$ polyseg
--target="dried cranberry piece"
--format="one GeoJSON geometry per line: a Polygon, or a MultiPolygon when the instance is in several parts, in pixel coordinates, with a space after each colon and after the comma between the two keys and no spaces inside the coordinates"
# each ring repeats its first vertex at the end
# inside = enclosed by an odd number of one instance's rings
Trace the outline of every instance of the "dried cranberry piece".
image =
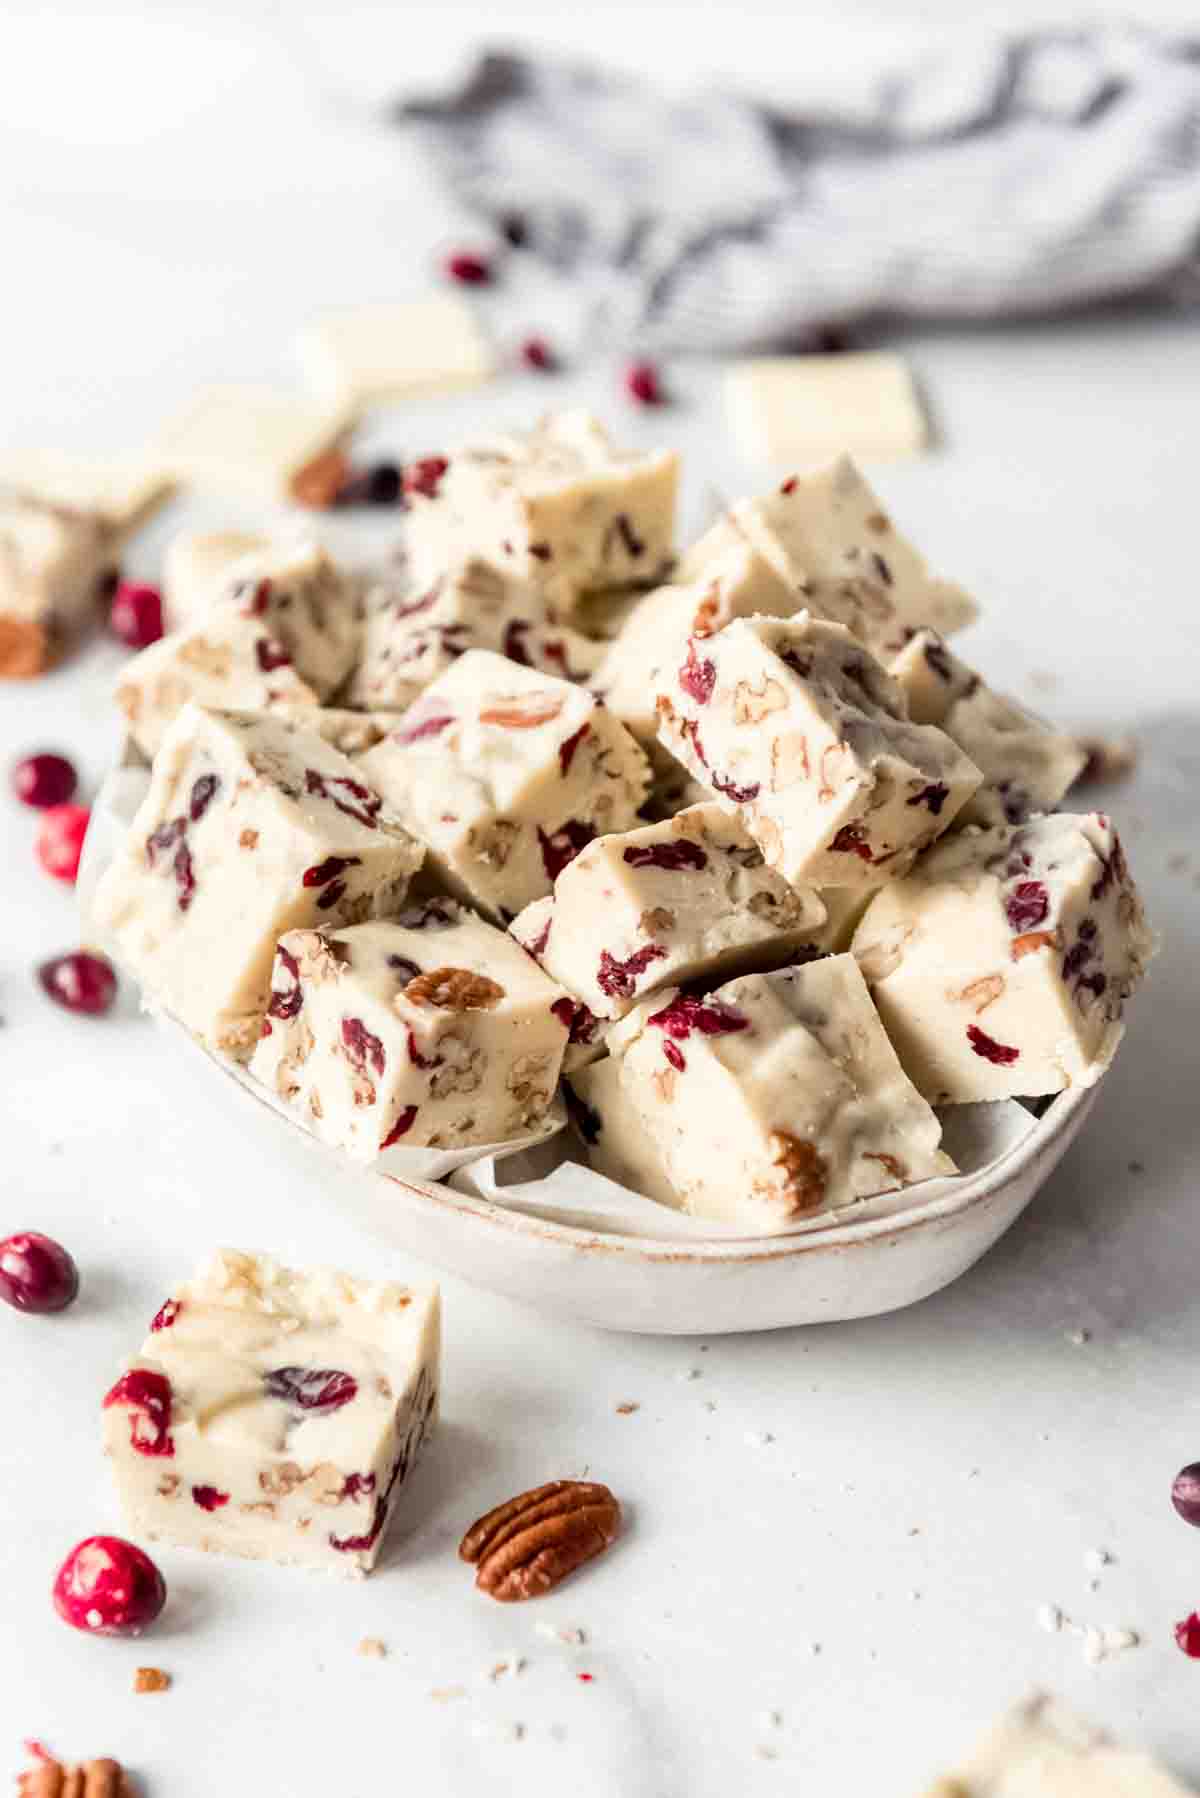
{"type": "Polygon", "coordinates": [[[417,1115],[418,1109],[417,1105],[411,1104],[402,1109],[398,1114],[395,1123],[380,1144],[381,1150],[388,1148],[409,1132],[417,1115]]]}
{"type": "Polygon", "coordinates": [[[404,492],[408,494],[417,494],[430,499],[437,497],[441,481],[449,466],[448,458],[439,456],[421,458],[405,468],[403,480],[404,492]]]}
{"type": "Polygon", "coordinates": [[[73,803],[64,803],[44,808],[35,839],[36,855],[43,869],[57,879],[70,884],[75,882],[90,817],[90,809],[73,803]]]}
{"type": "Polygon", "coordinates": [[[381,1075],[385,1072],[386,1061],[385,1052],[380,1038],[369,1031],[361,1019],[351,1017],[341,1020],[341,1038],[351,1064],[360,1071],[365,1071],[368,1059],[377,1074],[381,1075]]]}
{"type": "Polygon", "coordinates": [[[569,1043],[577,1045],[590,1045],[594,1039],[600,1021],[587,1005],[582,1002],[576,1002],[569,1037],[569,1043]]]}
{"type": "Polygon", "coordinates": [[[181,843],[177,849],[172,864],[177,890],[177,904],[180,911],[185,913],[189,908],[195,895],[196,885],[192,856],[189,848],[186,843],[181,843]]]}
{"type": "Polygon", "coordinates": [[[1178,1515],[1186,1522],[1194,1526],[1200,1526],[1200,1462],[1186,1465],[1176,1476],[1171,1488],[1171,1502],[1178,1515]]]}
{"type": "Polygon", "coordinates": [[[256,640],[255,647],[256,662],[261,672],[268,673],[278,668],[290,665],[293,659],[286,647],[276,639],[263,637],[256,640]]]}
{"type": "Polygon", "coordinates": [[[171,1327],[175,1324],[181,1309],[180,1301],[168,1299],[162,1305],[152,1321],[150,1326],[151,1332],[157,1332],[171,1327]]]}
{"type": "Polygon", "coordinates": [[[531,944],[527,945],[527,952],[536,960],[540,959],[548,945],[553,919],[552,915],[547,918],[543,928],[531,944]]]}
{"type": "Polygon", "coordinates": [[[297,1017],[303,1002],[298,959],[280,943],[276,951],[277,961],[295,983],[289,992],[273,989],[267,1009],[268,1016],[287,1021],[297,1017]]]}
{"type": "Polygon", "coordinates": [[[994,1040],[976,1025],[968,1025],[966,1034],[974,1052],[982,1058],[996,1065],[1006,1066],[1015,1063],[1020,1053],[1018,1048],[1004,1045],[994,1040]]]}
{"type": "Polygon", "coordinates": [[[382,798],[361,783],[344,776],[326,776],[313,769],[305,769],[305,789],[307,793],[327,799],[341,812],[370,829],[378,828],[377,813],[382,809],[382,798]]]}
{"type": "Polygon", "coordinates": [[[79,951],[48,960],[37,969],[38,979],[47,995],[66,1010],[87,1015],[97,1016],[106,1014],[114,1004],[117,988],[117,977],[111,965],[105,958],[88,952],[79,951]]]}
{"type": "Polygon", "coordinates": [[[230,1495],[211,1485],[192,1485],[191,1492],[193,1502],[202,1509],[211,1513],[229,1503],[230,1495]]]}
{"type": "Polygon", "coordinates": [[[705,852],[696,844],[684,839],[676,839],[668,843],[627,847],[623,853],[624,862],[635,867],[652,867],[667,871],[701,871],[707,866],[708,858],[705,852]]]}
{"type": "Polygon", "coordinates": [[[63,1311],[75,1300],[79,1289],[78,1268],[68,1251],[53,1239],[38,1232],[24,1231],[15,1233],[0,1241],[0,1298],[15,1309],[29,1314],[48,1315],[63,1311]]]}
{"type": "Polygon", "coordinates": [[[349,857],[330,856],[320,863],[307,868],[302,875],[302,883],[305,888],[321,887],[338,878],[348,867],[360,865],[361,858],[355,856],[349,857]]]}
{"type": "Polygon", "coordinates": [[[83,1540],[65,1557],[51,1592],[55,1609],[64,1622],[89,1634],[111,1636],[136,1636],[160,1614],[166,1599],[166,1585],[154,1562],[139,1548],[121,1538],[99,1535],[83,1540]]]}
{"type": "Polygon", "coordinates": [[[273,589],[273,582],[268,576],[252,582],[247,581],[239,582],[234,589],[233,597],[238,602],[241,615],[247,617],[261,616],[265,614],[273,589]]]}
{"type": "Polygon", "coordinates": [[[111,605],[109,620],[111,632],[123,643],[135,650],[144,649],[163,636],[163,611],[161,594],[158,588],[148,584],[119,581],[111,605]]]}
{"type": "Polygon", "coordinates": [[[305,1410],[328,1412],[341,1408],[357,1397],[358,1383],[351,1373],[335,1369],[308,1369],[297,1366],[285,1366],[263,1374],[263,1386],[269,1396],[305,1410]]]}
{"type": "Polygon", "coordinates": [[[406,745],[438,735],[455,721],[454,716],[450,714],[432,714],[401,726],[395,734],[397,741],[406,745]]]}
{"type": "Polygon", "coordinates": [[[219,778],[214,774],[207,774],[197,778],[191,789],[189,808],[190,821],[194,823],[200,820],[208,808],[219,789],[220,783],[219,778]]]}
{"type": "Polygon", "coordinates": [[[1174,1626],[1174,1634],[1177,1645],[1189,1658],[1200,1658],[1200,1614],[1193,1612],[1174,1626]]]}
{"type": "Polygon", "coordinates": [[[562,871],[595,836],[593,827],[578,820],[569,820],[555,832],[548,836],[539,825],[537,832],[542,861],[546,876],[552,883],[562,871]]]}
{"type": "Polygon", "coordinates": [[[668,1005],[648,1018],[647,1023],[662,1029],[668,1036],[677,1040],[686,1040],[693,1032],[713,1036],[736,1033],[750,1028],[749,1019],[731,1007],[691,994],[679,993],[668,1005]]]}
{"type": "Polygon", "coordinates": [[[558,755],[562,777],[566,777],[579,746],[590,731],[590,725],[585,722],[580,728],[561,743],[558,748],[558,755]]]}
{"type": "Polygon", "coordinates": [[[187,825],[185,817],[179,816],[158,826],[146,840],[146,853],[148,862],[151,867],[156,865],[159,855],[174,847],[185,836],[187,825]]]}
{"type": "Polygon", "coordinates": [[[679,686],[699,705],[707,704],[710,700],[716,683],[717,673],[715,664],[710,658],[698,658],[693,638],[688,640],[686,663],[678,671],[679,686]]]}
{"type": "Polygon", "coordinates": [[[551,1003],[550,1011],[568,1032],[570,1041],[570,1034],[573,1030],[576,1010],[576,1002],[565,996],[551,1003]]]}
{"type": "Polygon", "coordinates": [[[638,360],[629,365],[624,374],[624,386],[629,397],[639,404],[649,406],[657,405],[663,402],[664,394],[659,371],[655,364],[647,360],[638,360]]]}
{"type": "Polygon", "coordinates": [[[601,991],[610,997],[623,999],[634,996],[637,980],[653,962],[666,958],[667,950],[660,945],[652,943],[646,945],[622,962],[613,957],[607,950],[601,952],[597,981],[601,991]]]}
{"type": "Polygon", "coordinates": [[[481,285],[489,283],[492,278],[492,268],[488,259],[480,253],[471,251],[457,251],[447,256],[444,263],[444,269],[449,278],[460,284],[471,285],[481,285]]]}
{"type": "Polygon", "coordinates": [[[681,1072],[686,1070],[686,1061],[682,1052],[675,1043],[668,1039],[664,1039],[663,1047],[664,1055],[670,1065],[681,1072]]]}
{"type": "Polygon", "coordinates": [[[362,1496],[368,1495],[374,1491],[376,1484],[376,1477],[373,1472],[361,1473],[353,1472],[345,1477],[342,1495],[343,1500],[354,1500],[362,1496]]]}
{"type": "Polygon", "coordinates": [[[865,839],[863,827],[858,824],[848,824],[839,830],[830,844],[830,851],[855,854],[869,864],[874,860],[870,846],[865,839]]]}
{"type": "Polygon", "coordinates": [[[739,785],[726,776],[710,769],[708,778],[715,790],[723,794],[737,804],[748,804],[758,797],[761,790],[761,783],[752,783],[745,785],[739,785]]]}
{"type": "Polygon", "coordinates": [[[556,355],[546,339],[536,335],[525,338],[520,347],[520,356],[525,365],[530,369],[541,372],[554,372],[558,367],[556,355]]]}
{"type": "Polygon", "coordinates": [[[321,910],[331,909],[338,904],[345,895],[347,888],[347,883],[341,878],[330,883],[322,892],[316,903],[316,909],[321,910]]]}
{"type": "Polygon", "coordinates": [[[17,798],[25,805],[41,810],[62,804],[71,799],[77,787],[76,769],[66,757],[50,752],[41,752],[24,757],[15,764],[12,771],[12,787],[17,798]]]}
{"type": "Polygon", "coordinates": [[[103,1409],[122,1404],[130,1410],[130,1441],[135,1451],[149,1457],[174,1456],[174,1443],[169,1433],[172,1399],[170,1382],[165,1375],[152,1369],[134,1368],[122,1376],[109,1391],[103,1402],[103,1409]]]}
{"type": "Polygon", "coordinates": [[[928,784],[917,793],[906,801],[907,806],[912,807],[924,804],[934,816],[940,815],[945,801],[949,796],[949,787],[941,782],[928,784]]]}
{"type": "Polygon", "coordinates": [[[562,1090],[568,1118],[585,1144],[593,1144],[598,1140],[603,1128],[603,1122],[599,1113],[585,1102],[574,1090],[569,1081],[563,1083],[562,1090]]]}
{"type": "Polygon", "coordinates": [[[565,643],[560,639],[544,639],[541,646],[541,654],[543,662],[553,662],[559,667],[563,679],[578,683],[585,679],[585,673],[570,668],[565,643]]]}
{"type": "Polygon", "coordinates": [[[1014,933],[1020,934],[1036,928],[1048,915],[1050,903],[1047,889],[1041,881],[1032,880],[1019,882],[1011,894],[1006,896],[1004,903],[1005,916],[1014,933]]]}

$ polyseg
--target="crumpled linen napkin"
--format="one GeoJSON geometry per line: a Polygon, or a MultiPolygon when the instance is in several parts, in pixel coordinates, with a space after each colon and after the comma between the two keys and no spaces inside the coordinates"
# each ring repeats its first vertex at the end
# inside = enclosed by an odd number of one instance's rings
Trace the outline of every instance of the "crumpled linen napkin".
{"type": "Polygon", "coordinates": [[[591,336],[674,350],[744,350],[800,344],[814,328],[877,314],[990,318],[1061,309],[1131,294],[1194,298],[1200,227],[1200,42],[1135,28],[1100,27],[999,36],[882,73],[865,105],[787,113],[733,91],[670,97],[633,75],[546,57],[485,52],[461,86],[440,98],[402,100],[392,115],[420,139],[457,204],[522,242],[560,281],[568,277],[591,336]]]}

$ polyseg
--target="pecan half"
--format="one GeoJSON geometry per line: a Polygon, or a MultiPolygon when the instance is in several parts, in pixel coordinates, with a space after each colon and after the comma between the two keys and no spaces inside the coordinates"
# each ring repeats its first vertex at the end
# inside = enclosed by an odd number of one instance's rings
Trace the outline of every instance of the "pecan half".
{"type": "Polygon", "coordinates": [[[145,1666],[136,1668],[133,1687],[135,1694],[155,1693],[168,1690],[172,1682],[170,1674],[159,1668],[145,1666]]]}
{"type": "Polygon", "coordinates": [[[556,719],[562,711],[563,701],[547,694],[534,694],[500,700],[479,713],[479,722],[512,729],[532,729],[556,719]]]}
{"type": "Polygon", "coordinates": [[[603,1552],[615,1540],[620,1524],[620,1505],[607,1486],[592,1482],[554,1481],[518,1496],[487,1513],[466,1532],[459,1547],[460,1559],[476,1565],[476,1587],[503,1603],[521,1601],[550,1591],[579,1566],[603,1552]]]}
{"type": "Polygon", "coordinates": [[[99,1758],[69,1768],[53,1759],[44,1760],[37,1768],[23,1773],[18,1778],[18,1798],[131,1798],[132,1790],[119,1763],[109,1758],[99,1758]]]}
{"type": "Polygon", "coordinates": [[[771,1133],[770,1142],[774,1155],[773,1166],[781,1171],[783,1189],[795,1212],[799,1213],[817,1209],[824,1199],[828,1169],[826,1162],[811,1142],[798,1138],[789,1132],[777,1130],[771,1133]]]}
{"type": "Polygon", "coordinates": [[[466,969],[446,967],[420,974],[404,988],[404,998],[414,1003],[457,1012],[472,1010],[489,1010],[495,1007],[504,996],[505,990],[500,984],[486,976],[466,969]]]}

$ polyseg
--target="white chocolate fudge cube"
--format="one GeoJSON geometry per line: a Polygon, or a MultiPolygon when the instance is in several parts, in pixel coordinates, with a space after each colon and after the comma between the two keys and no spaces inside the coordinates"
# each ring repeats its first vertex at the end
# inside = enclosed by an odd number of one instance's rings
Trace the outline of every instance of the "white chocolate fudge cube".
{"type": "Polygon", "coordinates": [[[853,956],[839,954],[796,967],[738,978],[703,998],[669,989],[643,1002],[608,1032],[609,1055],[619,1066],[622,1086],[662,1158],[663,1169],[683,1208],[692,1214],[767,1232],[786,1228],[797,1219],[954,1169],[939,1149],[939,1120],[906,1077],[888,1041],[853,956]]]}
{"type": "Polygon", "coordinates": [[[813,890],[793,888],[765,866],[761,852],[736,819],[711,801],[661,822],[602,837],[585,847],[557,879],[552,900],[539,902],[515,920],[511,931],[552,978],[601,1019],[622,1017],[645,995],[664,986],[703,978],[709,981],[794,960],[803,949],[813,947],[826,911],[813,890]]]}
{"type": "Polygon", "coordinates": [[[436,1420],[440,1375],[440,1309],[438,1289],[365,1282],[337,1272],[288,1270],[270,1258],[223,1250],[163,1303],[141,1348],[103,1400],[104,1441],[131,1532],[178,1545],[361,1577],[372,1569],[407,1479],[436,1420]]]}
{"type": "Polygon", "coordinates": [[[217,612],[230,611],[259,623],[265,632],[282,645],[301,676],[316,690],[321,700],[328,698],[347,678],[359,652],[362,628],[362,597],[358,581],[342,571],[324,549],[311,541],[297,544],[276,544],[251,554],[227,569],[214,605],[217,612]]]}
{"type": "Polygon", "coordinates": [[[903,873],[919,853],[946,829],[981,782],[980,772],[937,727],[911,724],[897,685],[845,627],[802,614],[793,619],[737,619],[710,638],[688,640],[683,662],[659,674],[660,741],[692,773],[736,809],[772,867],[792,884],[846,887],[876,886],[903,873]]]}
{"type": "Polygon", "coordinates": [[[550,625],[545,618],[545,599],[531,583],[513,578],[477,558],[467,558],[426,583],[416,582],[410,573],[378,587],[369,596],[361,657],[348,690],[354,703],[372,709],[382,707],[406,708],[468,648],[490,649],[517,662],[578,682],[587,679],[603,656],[603,648],[565,625],[550,625]]]}
{"type": "Polygon", "coordinates": [[[181,532],[171,539],[164,552],[162,570],[162,589],[164,621],[169,631],[187,629],[204,621],[224,591],[224,581],[229,569],[250,554],[268,549],[271,541],[261,534],[236,530],[215,532],[181,532]]]}
{"type": "Polygon", "coordinates": [[[155,759],[151,783],[120,850],[96,887],[91,920],[152,998],[210,1047],[244,1059],[253,1049],[268,1002],[275,944],[287,929],[351,923],[399,912],[423,852],[362,777],[361,769],[312,732],[266,713],[206,711],[189,706],[172,725],[155,759]]]}
{"type": "Polygon", "coordinates": [[[420,697],[397,730],[363,759],[362,768],[429,853],[429,871],[453,893],[507,923],[527,903],[550,892],[556,877],[585,844],[598,835],[632,826],[649,784],[648,764],[637,744],[589,691],[482,650],[466,653],[420,697]]]}
{"type": "Polygon", "coordinates": [[[305,1115],[320,1138],[367,1160],[389,1146],[449,1148],[507,1140],[536,1128],[554,1098],[568,1032],[569,1001],[508,936],[449,900],[433,901],[405,913],[395,922],[368,923],[340,931],[289,931],[277,945],[273,990],[250,1072],[305,1115]]]}
{"type": "Polygon", "coordinates": [[[792,476],[767,496],[739,502],[687,554],[679,575],[685,581],[701,578],[712,561],[734,544],[749,542],[790,588],[799,589],[811,614],[842,623],[880,655],[899,649],[913,629],[928,625],[947,635],[973,621],[977,608],[960,587],[932,576],[919,552],[895,528],[882,504],[849,457],[843,456],[826,468],[809,476],[792,476]]]}
{"type": "Polygon", "coordinates": [[[905,694],[911,716],[918,722],[938,725],[978,766],[986,780],[960,813],[958,823],[989,827],[1018,823],[1056,807],[1083,769],[1087,757],[1074,737],[1054,729],[1006,697],[991,691],[974,670],[956,658],[935,631],[920,631],[889,665],[889,671],[905,694]]]}
{"type": "Polygon", "coordinates": [[[1154,946],[1118,837],[1103,814],[1056,814],[983,832],[969,829],[940,844],[905,878],[876,895],[855,932],[852,948],[870,984],[877,1007],[910,1079],[933,1104],[1049,1094],[1098,1079],[1120,1040],[1124,1001],[1138,983],[1154,946]]]}
{"type": "Polygon", "coordinates": [[[623,1083],[620,1062],[608,1057],[574,1071],[565,1087],[569,1112],[589,1165],[599,1174],[661,1203],[677,1208],[682,1204],[681,1196],[669,1180],[659,1143],[644,1122],[640,1110],[623,1083]]]}
{"type": "Polygon", "coordinates": [[[0,491],[0,678],[29,678],[54,664],[84,626],[99,617],[103,597],[116,571],[120,537],[100,516],[40,502],[26,495],[0,491]]]}
{"type": "Polygon", "coordinates": [[[586,412],[551,414],[532,432],[510,432],[413,465],[405,482],[410,506],[410,544],[423,572],[435,573],[461,556],[464,545],[505,572],[534,583],[565,618],[584,591],[660,581],[672,561],[678,463],[674,452],[635,453],[615,450],[602,427],[586,412]]]}
{"type": "Polygon", "coordinates": [[[219,709],[255,711],[286,707],[297,712],[318,706],[318,692],[298,674],[284,645],[269,633],[262,621],[223,607],[192,628],[166,635],[129,659],[114,690],[114,702],[127,720],[130,734],[146,759],[153,759],[172,724],[188,704],[219,709]]]}

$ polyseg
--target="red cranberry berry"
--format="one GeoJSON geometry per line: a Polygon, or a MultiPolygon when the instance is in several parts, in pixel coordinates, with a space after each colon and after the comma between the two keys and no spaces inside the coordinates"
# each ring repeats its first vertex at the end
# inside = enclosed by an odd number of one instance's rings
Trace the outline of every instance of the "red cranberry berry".
{"type": "Polygon", "coordinates": [[[480,253],[468,251],[458,251],[447,256],[444,263],[444,269],[449,278],[463,285],[481,285],[489,283],[493,277],[490,261],[480,253]]]}
{"type": "Polygon", "coordinates": [[[109,962],[103,957],[84,951],[78,951],[46,961],[37,970],[39,981],[47,995],[57,1004],[70,1011],[94,1016],[105,1015],[113,1005],[117,989],[116,975],[109,962]]]}
{"type": "Polygon", "coordinates": [[[0,1298],[17,1310],[35,1314],[52,1314],[66,1309],[78,1295],[79,1279],[77,1267],[67,1250],[48,1236],[31,1231],[15,1233],[0,1242],[0,1298]]]}
{"type": "Polygon", "coordinates": [[[84,838],[88,827],[90,812],[88,808],[71,802],[48,807],[44,812],[35,839],[35,850],[39,861],[46,872],[66,883],[73,884],[77,876],[84,838]]]}
{"type": "Polygon", "coordinates": [[[163,613],[161,592],[153,585],[122,581],[118,585],[112,603],[109,622],[112,633],[131,649],[140,650],[159,640],[163,634],[163,613]]]}
{"type": "Polygon", "coordinates": [[[625,372],[624,383],[628,396],[640,405],[653,406],[663,403],[665,397],[658,368],[651,361],[639,360],[629,365],[625,372]]]}
{"type": "Polygon", "coordinates": [[[1193,1612],[1186,1618],[1175,1625],[1174,1632],[1177,1645],[1189,1658],[1200,1658],[1200,1614],[1193,1612]]]}
{"type": "Polygon", "coordinates": [[[12,771],[12,785],[17,798],[25,805],[38,809],[44,809],[62,804],[71,799],[77,787],[77,771],[68,759],[55,753],[45,752],[30,755],[17,762],[12,771]]]}
{"type": "Polygon", "coordinates": [[[166,1600],[166,1585],[156,1565],[142,1550],[126,1540],[111,1536],[93,1536],[79,1543],[64,1560],[52,1588],[54,1606],[61,1618],[73,1627],[92,1634],[110,1636],[136,1636],[157,1618],[166,1600]]]}
{"type": "Polygon", "coordinates": [[[547,340],[539,336],[532,336],[525,339],[520,346],[520,355],[525,366],[532,370],[540,372],[556,372],[558,365],[557,357],[547,340]]]}
{"type": "Polygon", "coordinates": [[[1178,1473],[1172,1485],[1171,1498],[1174,1509],[1185,1522],[1200,1527],[1200,1463],[1194,1463],[1186,1466],[1178,1473]]]}

